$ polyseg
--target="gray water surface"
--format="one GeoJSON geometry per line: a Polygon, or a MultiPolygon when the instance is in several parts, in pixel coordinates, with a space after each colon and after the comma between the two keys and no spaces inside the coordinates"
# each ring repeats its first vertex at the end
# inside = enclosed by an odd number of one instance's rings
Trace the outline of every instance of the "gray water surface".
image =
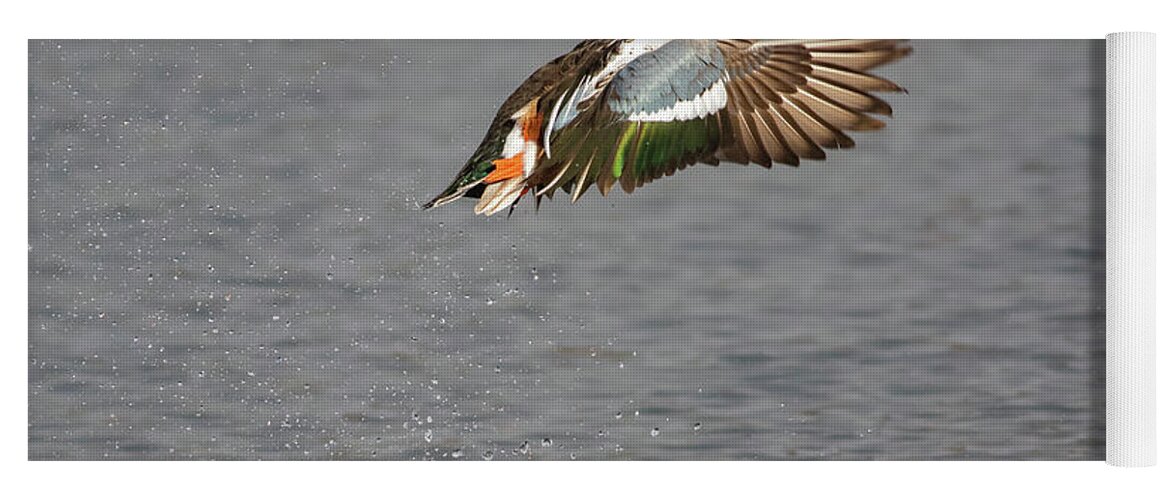
{"type": "Polygon", "coordinates": [[[31,41],[29,47],[29,457],[40,459],[996,459],[1103,460],[1103,44],[1089,41],[915,41],[912,57],[880,71],[910,91],[888,96],[896,115],[887,130],[857,135],[858,147],[799,168],[695,167],[629,195],[590,193],[575,205],[559,195],[535,212],[527,199],[510,218],[472,216],[470,200],[423,213],[417,206],[441,190],[473,150],[500,102],[536,67],[575,45],[572,41],[181,42],[31,41]]]}

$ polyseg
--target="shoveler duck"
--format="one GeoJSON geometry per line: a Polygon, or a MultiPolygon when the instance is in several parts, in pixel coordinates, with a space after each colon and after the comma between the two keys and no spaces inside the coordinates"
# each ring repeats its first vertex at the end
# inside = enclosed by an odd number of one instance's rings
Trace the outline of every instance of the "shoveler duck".
{"type": "Polygon", "coordinates": [[[775,163],[797,166],[801,159],[825,159],[824,148],[849,148],[855,142],[843,132],[880,129],[886,124],[873,115],[892,116],[891,106],[870,94],[904,89],[867,71],[905,56],[912,50],[904,42],[887,40],[588,40],[534,72],[501,106],[481,144],[447,189],[423,208],[437,207],[465,196],[479,198],[474,213],[489,215],[514,207],[525,193],[533,193],[537,203],[562,188],[575,202],[593,184],[604,196],[618,183],[626,192],[696,163],[717,164],[722,161],[771,167],[775,163]]]}

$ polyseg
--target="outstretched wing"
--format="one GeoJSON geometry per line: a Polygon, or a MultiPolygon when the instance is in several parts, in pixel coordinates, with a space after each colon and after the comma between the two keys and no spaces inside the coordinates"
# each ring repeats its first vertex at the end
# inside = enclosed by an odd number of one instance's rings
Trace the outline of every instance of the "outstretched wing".
{"type": "Polygon", "coordinates": [[[797,166],[801,158],[825,159],[824,148],[852,147],[854,143],[843,131],[872,130],[885,125],[872,115],[891,115],[891,107],[870,92],[902,90],[895,83],[866,73],[870,69],[905,56],[911,49],[899,41],[875,40],[777,41],[718,40],[673,40],[633,58],[621,68],[597,80],[586,79],[575,89],[569,89],[560,101],[573,103],[568,110],[556,105],[546,131],[547,156],[529,181],[542,195],[562,187],[576,199],[593,183],[604,195],[618,182],[627,191],[698,162],[717,163],[722,160],[770,167],[775,162],[797,166]]]}
{"type": "Polygon", "coordinates": [[[762,42],[722,40],[718,44],[727,57],[729,104],[721,113],[724,138],[719,158],[739,163],[755,163],[768,167],[773,161],[797,166],[800,158],[825,159],[824,148],[848,148],[855,144],[843,131],[862,131],[882,128],[886,124],[870,115],[874,114],[890,116],[892,112],[888,104],[869,93],[877,91],[901,91],[900,86],[865,72],[869,69],[900,58],[910,52],[909,47],[897,41],[883,40],[843,40],[762,42]]]}

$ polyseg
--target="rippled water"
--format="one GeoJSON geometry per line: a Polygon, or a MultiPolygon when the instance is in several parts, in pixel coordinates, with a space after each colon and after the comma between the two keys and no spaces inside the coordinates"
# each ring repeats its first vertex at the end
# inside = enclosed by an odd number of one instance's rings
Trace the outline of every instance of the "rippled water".
{"type": "Polygon", "coordinates": [[[535,214],[527,201],[510,217],[472,217],[470,201],[423,213],[416,206],[440,190],[475,147],[498,104],[533,68],[573,46],[573,41],[158,42],[32,41],[29,47],[29,455],[35,459],[1103,459],[1103,45],[1084,41],[916,41],[914,56],[881,71],[910,90],[890,97],[897,116],[885,131],[858,136],[859,147],[800,168],[696,167],[630,195],[588,195],[575,205],[558,196],[535,214]]]}

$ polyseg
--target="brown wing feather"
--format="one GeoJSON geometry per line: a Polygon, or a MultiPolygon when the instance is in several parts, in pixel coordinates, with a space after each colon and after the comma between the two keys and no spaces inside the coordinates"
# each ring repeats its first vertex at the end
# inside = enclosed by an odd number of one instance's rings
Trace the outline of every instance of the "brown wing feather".
{"type": "Polygon", "coordinates": [[[717,159],[770,166],[773,161],[797,166],[800,158],[825,159],[823,148],[850,148],[855,142],[843,132],[881,129],[886,124],[872,115],[891,116],[891,106],[869,92],[902,90],[897,84],[865,72],[874,67],[900,59],[912,51],[904,42],[892,40],[803,40],[767,42],[747,40],[719,40],[719,46],[725,57],[728,76],[726,80],[728,104],[721,113],[722,141],[717,159]]]}

